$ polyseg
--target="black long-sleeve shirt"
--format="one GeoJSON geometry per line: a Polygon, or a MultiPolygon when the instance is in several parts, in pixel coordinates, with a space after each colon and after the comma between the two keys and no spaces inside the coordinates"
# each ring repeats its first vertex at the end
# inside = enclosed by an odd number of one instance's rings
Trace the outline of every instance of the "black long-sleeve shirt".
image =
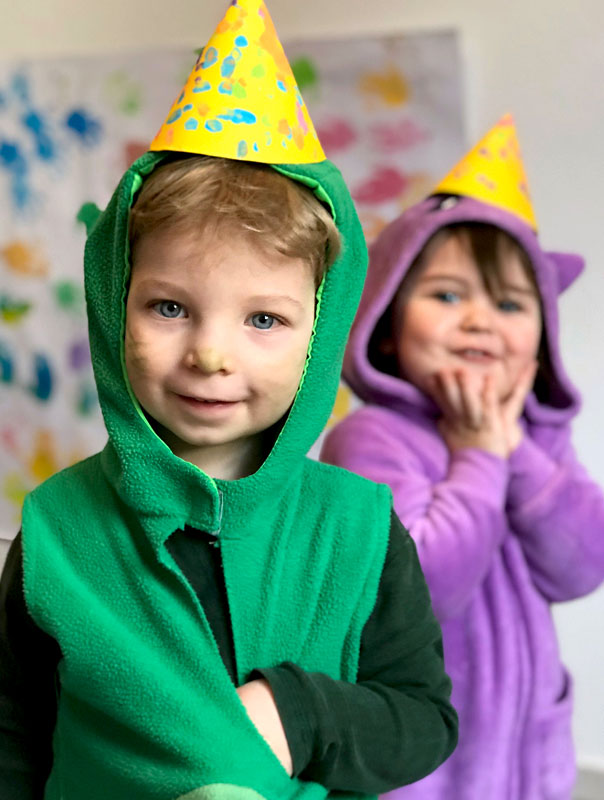
{"type": "MultiPolygon", "coordinates": [[[[292,756],[294,775],[334,790],[379,793],[419,779],[434,769],[451,754],[457,739],[457,716],[449,701],[451,684],[443,669],[441,632],[430,608],[429,596],[412,540],[393,513],[388,550],[375,606],[363,630],[357,683],[335,680],[321,673],[305,671],[289,661],[251,676],[263,676],[271,685],[292,756]]],[[[11,545],[0,585],[0,797],[4,800],[41,800],[52,763],[52,739],[60,690],[56,670],[61,657],[59,644],[39,628],[28,613],[23,592],[22,548],[20,534],[11,545]]],[[[190,527],[174,533],[166,545],[200,600],[231,678],[236,680],[234,647],[219,549],[214,538],[190,527]]]]}

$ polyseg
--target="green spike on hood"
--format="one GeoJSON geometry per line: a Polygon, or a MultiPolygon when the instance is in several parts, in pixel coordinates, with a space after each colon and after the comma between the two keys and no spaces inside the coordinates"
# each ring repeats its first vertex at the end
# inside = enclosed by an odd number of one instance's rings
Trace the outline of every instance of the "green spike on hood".
{"type": "Polygon", "coordinates": [[[218,489],[227,494],[237,492],[237,503],[258,501],[258,496],[286,483],[285,478],[298,470],[302,460],[325,426],[332,410],[338,386],[345,343],[360,298],[367,265],[367,254],[362,230],[349,193],[338,169],[329,161],[308,165],[281,165],[275,169],[292,179],[310,186],[319,198],[330,207],[342,238],[342,251],[327,274],[318,293],[317,313],[306,366],[294,404],[270,454],[257,472],[238,481],[214,481],[196,467],[174,456],[151,428],[130,390],[124,367],[125,302],[129,272],[128,235],[128,216],[133,196],[145,178],[162,160],[163,154],[147,153],[128,169],[104,213],[95,221],[86,246],[85,276],[92,360],[102,409],[110,440],[104,463],[106,471],[130,504],[153,517],[166,515],[160,498],[171,497],[171,524],[199,524],[210,530],[218,512],[218,489]],[[200,497],[199,488],[205,488],[206,502],[191,503],[191,492],[200,497]],[[145,492],[142,484],[162,486],[161,494],[145,492]],[[208,513],[208,494],[213,499],[208,513]]]}

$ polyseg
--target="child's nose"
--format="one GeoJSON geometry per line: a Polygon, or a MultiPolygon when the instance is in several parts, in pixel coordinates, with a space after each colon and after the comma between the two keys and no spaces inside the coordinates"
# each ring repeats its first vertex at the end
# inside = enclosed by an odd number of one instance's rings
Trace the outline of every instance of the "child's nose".
{"type": "Polygon", "coordinates": [[[229,358],[226,353],[219,349],[209,346],[201,346],[197,347],[192,347],[187,354],[185,361],[186,365],[190,367],[195,367],[205,374],[212,374],[220,372],[229,372],[233,369],[229,358]]]}
{"type": "Polygon", "coordinates": [[[464,310],[464,314],[462,320],[462,328],[467,331],[491,331],[493,327],[493,317],[492,310],[489,304],[481,301],[473,301],[468,303],[464,310]]]}

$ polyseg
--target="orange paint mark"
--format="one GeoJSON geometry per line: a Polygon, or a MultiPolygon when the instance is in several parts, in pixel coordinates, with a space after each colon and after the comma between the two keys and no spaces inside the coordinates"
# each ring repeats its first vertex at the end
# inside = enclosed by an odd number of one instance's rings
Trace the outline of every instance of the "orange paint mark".
{"type": "Polygon", "coordinates": [[[288,136],[291,130],[290,126],[286,119],[281,119],[278,124],[277,128],[278,132],[285,136],[288,136]]]}
{"type": "Polygon", "coordinates": [[[0,254],[4,259],[9,269],[19,274],[34,277],[42,277],[47,275],[49,271],[49,264],[39,248],[22,241],[17,240],[10,243],[0,250],[0,254]]]}
{"type": "Polygon", "coordinates": [[[369,72],[360,81],[359,86],[360,90],[367,98],[372,103],[376,101],[383,105],[394,107],[402,105],[408,101],[410,96],[410,90],[407,82],[403,75],[396,66],[390,65],[381,72],[369,72]]]}
{"type": "Polygon", "coordinates": [[[301,128],[297,127],[293,131],[293,140],[298,149],[302,150],[304,146],[304,133],[301,128]]]}
{"type": "Polygon", "coordinates": [[[279,40],[277,32],[271,19],[266,13],[262,18],[264,23],[265,28],[259,39],[259,45],[271,55],[277,67],[277,71],[283,71],[288,77],[290,74],[290,66],[279,40]]]}
{"type": "Polygon", "coordinates": [[[205,117],[209,111],[210,109],[209,105],[207,104],[201,104],[197,106],[197,110],[200,116],[205,117]]]}

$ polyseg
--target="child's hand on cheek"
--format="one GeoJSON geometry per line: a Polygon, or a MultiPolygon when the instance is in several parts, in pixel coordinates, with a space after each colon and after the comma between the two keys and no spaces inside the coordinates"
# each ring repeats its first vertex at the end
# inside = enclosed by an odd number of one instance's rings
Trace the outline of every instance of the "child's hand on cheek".
{"type": "Polygon", "coordinates": [[[508,456],[516,449],[522,440],[523,432],[519,422],[526,399],[533,386],[538,366],[536,361],[529,364],[520,375],[510,394],[501,404],[501,412],[508,448],[508,456]]]}
{"type": "MultiPolygon", "coordinates": [[[[442,370],[430,377],[430,392],[443,414],[439,424],[440,431],[450,452],[468,448],[480,449],[504,458],[509,454],[508,433],[497,395],[494,377],[490,375],[480,376],[471,375],[465,370],[442,370]]],[[[510,406],[510,419],[513,414],[510,406]]],[[[514,427],[510,421],[510,428],[514,427]]]]}

